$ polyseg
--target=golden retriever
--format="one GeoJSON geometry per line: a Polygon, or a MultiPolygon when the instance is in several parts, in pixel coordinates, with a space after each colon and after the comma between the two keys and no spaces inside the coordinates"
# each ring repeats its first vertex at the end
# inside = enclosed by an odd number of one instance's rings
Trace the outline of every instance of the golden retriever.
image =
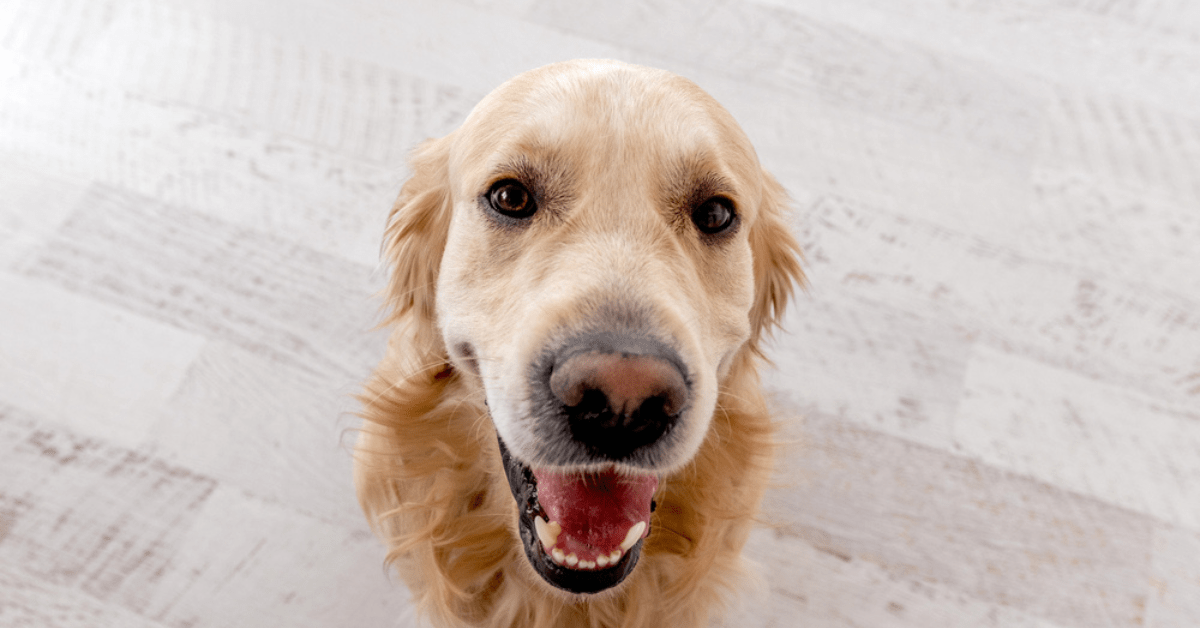
{"type": "Polygon", "coordinates": [[[386,293],[391,333],[386,356],[364,388],[364,423],[356,447],[355,482],[361,505],[422,612],[440,626],[550,627],[567,626],[681,627],[706,625],[744,572],[740,552],[755,518],[773,463],[773,429],[756,376],[764,335],[777,321],[795,285],[803,283],[798,248],[786,225],[786,192],[760,165],[750,142],[729,114],[696,84],[667,72],[610,61],[574,61],[547,66],[516,76],[484,98],[454,133],[420,145],[411,158],[412,172],[391,212],[384,245],[391,278],[386,293]]]}

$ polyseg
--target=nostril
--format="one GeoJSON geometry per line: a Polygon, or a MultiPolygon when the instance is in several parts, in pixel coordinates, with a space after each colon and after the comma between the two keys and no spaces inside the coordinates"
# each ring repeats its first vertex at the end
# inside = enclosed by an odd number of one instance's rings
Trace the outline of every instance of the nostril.
{"type": "Polygon", "coordinates": [[[602,395],[608,408],[617,414],[630,415],[647,403],[661,406],[661,411],[670,416],[679,412],[687,402],[687,387],[682,375],[674,365],[663,359],[653,356],[589,352],[572,356],[554,367],[549,383],[552,392],[567,407],[580,406],[588,396],[594,400],[589,405],[595,405],[595,392],[602,395]]]}
{"type": "Polygon", "coordinates": [[[571,406],[575,413],[583,417],[594,419],[600,418],[606,411],[609,405],[607,397],[602,391],[593,389],[585,392],[581,395],[579,402],[571,406]]]}
{"type": "Polygon", "coordinates": [[[561,402],[570,432],[575,440],[597,452],[613,458],[623,458],[639,448],[652,444],[660,439],[673,424],[688,401],[688,387],[682,372],[673,362],[658,355],[634,354],[596,349],[572,354],[552,366],[548,384],[553,395],[561,402]]]}
{"type": "Polygon", "coordinates": [[[551,391],[565,406],[574,407],[579,406],[589,389],[585,379],[585,375],[578,366],[571,366],[573,361],[569,360],[562,364],[556,365],[551,374],[549,384],[551,391]]]}

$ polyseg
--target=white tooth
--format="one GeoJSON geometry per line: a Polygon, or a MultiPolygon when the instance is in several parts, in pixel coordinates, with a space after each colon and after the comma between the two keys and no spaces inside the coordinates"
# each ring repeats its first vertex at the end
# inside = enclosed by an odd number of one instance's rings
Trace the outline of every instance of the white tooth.
{"type": "Polygon", "coordinates": [[[595,561],[598,566],[602,568],[607,566],[609,562],[608,555],[600,555],[595,561]]]}
{"type": "Polygon", "coordinates": [[[557,522],[549,522],[538,516],[534,521],[536,533],[539,539],[547,551],[555,545],[558,537],[561,532],[561,525],[557,522]]]}
{"type": "Polygon", "coordinates": [[[614,550],[609,556],[609,560],[610,564],[614,564],[619,561],[623,554],[622,550],[614,550]]]}
{"type": "Polygon", "coordinates": [[[566,560],[563,550],[559,548],[555,548],[551,553],[552,558],[559,564],[563,564],[566,560]]]}
{"type": "Polygon", "coordinates": [[[620,545],[622,552],[628,551],[632,546],[636,544],[641,537],[646,528],[646,522],[640,521],[632,526],[629,530],[624,540],[620,545]]]}
{"type": "Polygon", "coordinates": [[[594,569],[597,564],[593,561],[581,561],[578,566],[585,569],[594,569]]]}
{"type": "Polygon", "coordinates": [[[566,556],[565,561],[568,566],[574,567],[579,563],[579,559],[575,553],[572,553],[566,556]]]}

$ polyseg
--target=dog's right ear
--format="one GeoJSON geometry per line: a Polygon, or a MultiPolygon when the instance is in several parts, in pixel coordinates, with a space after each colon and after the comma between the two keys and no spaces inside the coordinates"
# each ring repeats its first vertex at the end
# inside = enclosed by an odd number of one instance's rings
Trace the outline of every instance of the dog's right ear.
{"type": "Polygon", "coordinates": [[[790,203],[786,189],[771,175],[764,171],[764,190],[758,219],[750,231],[749,238],[754,260],[755,290],[755,302],[751,311],[752,330],[749,345],[755,353],[761,354],[761,338],[780,324],[785,310],[795,287],[805,287],[805,276],[801,266],[802,255],[799,246],[788,225],[789,207],[790,203]]]}
{"type": "Polygon", "coordinates": [[[387,295],[388,323],[395,323],[412,313],[422,323],[435,325],[435,291],[441,262],[447,239],[452,207],[448,170],[450,136],[424,142],[414,150],[410,157],[411,177],[402,187],[390,214],[383,244],[385,258],[391,267],[387,295]]]}

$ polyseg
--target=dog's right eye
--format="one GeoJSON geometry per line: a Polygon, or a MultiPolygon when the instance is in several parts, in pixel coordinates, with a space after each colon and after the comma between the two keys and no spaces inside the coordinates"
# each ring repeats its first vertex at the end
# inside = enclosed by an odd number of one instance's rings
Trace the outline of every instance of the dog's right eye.
{"type": "Polygon", "coordinates": [[[709,199],[700,205],[693,211],[692,220],[699,230],[705,234],[714,235],[731,228],[736,219],[736,214],[731,201],[723,197],[716,196],[709,199]]]}
{"type": "Polygon", "coordinates": [[[491,208],[498,213],[509,218],[522,219],[532,216],[537,210],[536,202],[532,194],[525,186],[515,179],[507,179],[496,182],[488,191],[487,199],[491,208]]]}

